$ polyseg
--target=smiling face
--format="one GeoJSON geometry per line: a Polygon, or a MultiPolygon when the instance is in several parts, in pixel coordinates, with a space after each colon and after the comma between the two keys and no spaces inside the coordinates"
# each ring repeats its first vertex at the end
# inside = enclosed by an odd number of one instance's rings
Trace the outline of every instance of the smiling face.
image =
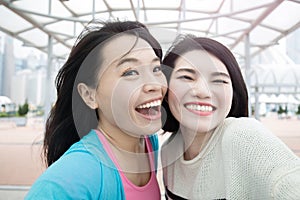
{"type": "Polygon", "coordinates": [[[184,54],[176,60],[174,68],[170,80],[168,97],[168,101],[170,109],[175,118],[180,122],[181,127],[199,133],[205,133],[214,130],[225,118],[230,111],[233,94],[232,83],[228,72],[224,64],[214,56],[202,50],[193,50],[184,54]]]}
{"type": "Polygon", "coordinates": [[[135,136],[152,134],[161,128],[161,113],[160,108],[162,100],[166,92],[167,86],[166,79],[161,70],[161,65],[160,60],[155,54],[151,46],[144,40],[131,35],[122,35],[107,43],[102,50],[102,57],[104,60],[99,74],[98,85],[96,92],[96,100],[99,113],[100,122],[100,127],[105,127],[106,132],[120,130],[135,136]]]}

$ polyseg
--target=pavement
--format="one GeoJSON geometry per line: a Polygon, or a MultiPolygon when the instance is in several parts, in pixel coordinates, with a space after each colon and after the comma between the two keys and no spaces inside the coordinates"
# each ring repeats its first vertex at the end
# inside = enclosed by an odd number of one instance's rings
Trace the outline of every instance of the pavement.
{"type": "Polygon", "coordinates": [[[32,184],[43,171],[44,171],[45,167],[42,162],[41,156],[42,142],[44,125],[42,119],[28,119],[27,126],[23,127],[19,127],[9,121],[0,121],[0,200],[18,200],[23,199],[32,184]]]}
{"type": "MultiPolygon", "coordinates": [[[[29,119],[26,127],[16,127],[13,123],[0,121],[0,200],[16,200],[23,199],[32,184],[45,169],[45,166],[42,161],[41,156],[43,134],[44,126],[42,120],[38,119],[29,119]]],[[[288,119],[278,119],[276,114],[274,113],[266,117],[261,118],[260,121],[285,143],[289,146],[294,153],[300,157],[300,121],[295,117],[288,119]]],[[[161,173],[159,173],[160,184],[161,182],[161,173]]]]}

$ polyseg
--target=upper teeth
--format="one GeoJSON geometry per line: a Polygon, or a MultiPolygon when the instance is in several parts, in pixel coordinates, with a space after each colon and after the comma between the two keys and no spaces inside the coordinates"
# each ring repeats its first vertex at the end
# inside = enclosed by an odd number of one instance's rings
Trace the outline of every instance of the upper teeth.
{"type": "Polygon", "coordinates": [[[203,106],[192,104],[185,106],[189,109],[200,111],[212,111],[213,109],[213,107],[211,106],[207,106],[201,105],[203,106]]]}
{"type": "Polygon", "coordinates": [[[152,102],[151,102],[139,105],[139,106],[136,107],[140,109],[144,108],[148,108],[158,106],[162,105],[161,104],[161,100],[157,100],[152,102]]]}

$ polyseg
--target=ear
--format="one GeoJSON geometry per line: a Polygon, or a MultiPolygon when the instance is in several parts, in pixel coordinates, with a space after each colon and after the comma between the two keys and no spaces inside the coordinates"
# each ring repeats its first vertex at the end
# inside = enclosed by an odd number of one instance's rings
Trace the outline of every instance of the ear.
{"type": "Polygon", "coordinates": [[[88,106],[92,109],[95,109],[99,107],[97,102],[96,99],[96,89],[93,89],[88,86],[87,85],[83,83],[79,83],[77,86],[77,89],[79,94],[83,100],[86,104],[88,106]]]}

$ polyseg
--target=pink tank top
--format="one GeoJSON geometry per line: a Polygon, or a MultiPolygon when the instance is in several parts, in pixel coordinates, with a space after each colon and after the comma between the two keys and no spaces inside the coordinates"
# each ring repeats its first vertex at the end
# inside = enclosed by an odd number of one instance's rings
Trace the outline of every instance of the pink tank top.
{"type": "MultiPolygon", "coordinates": [[[[160,200],[161,198],[160,190],[156,176],[155,169],[154,159],[154,155],[153,153],[149,153],[149,158],[151,170],[151,176],[148,183],[146,185],[142,186],[137,186],[134,184],[129,180],[127,178],[120,168],[120,167],[111,149],[107,140],[103,134],[100,131],[96,130],[98,136],[105,149],[109,156],[116,166],[119,172],[122,182],[125,194],[127,200],[160,200]]],[[[149,139],[145,138],[146,145],[148,152],[152,152],[152,145],[149,139]]]]}

